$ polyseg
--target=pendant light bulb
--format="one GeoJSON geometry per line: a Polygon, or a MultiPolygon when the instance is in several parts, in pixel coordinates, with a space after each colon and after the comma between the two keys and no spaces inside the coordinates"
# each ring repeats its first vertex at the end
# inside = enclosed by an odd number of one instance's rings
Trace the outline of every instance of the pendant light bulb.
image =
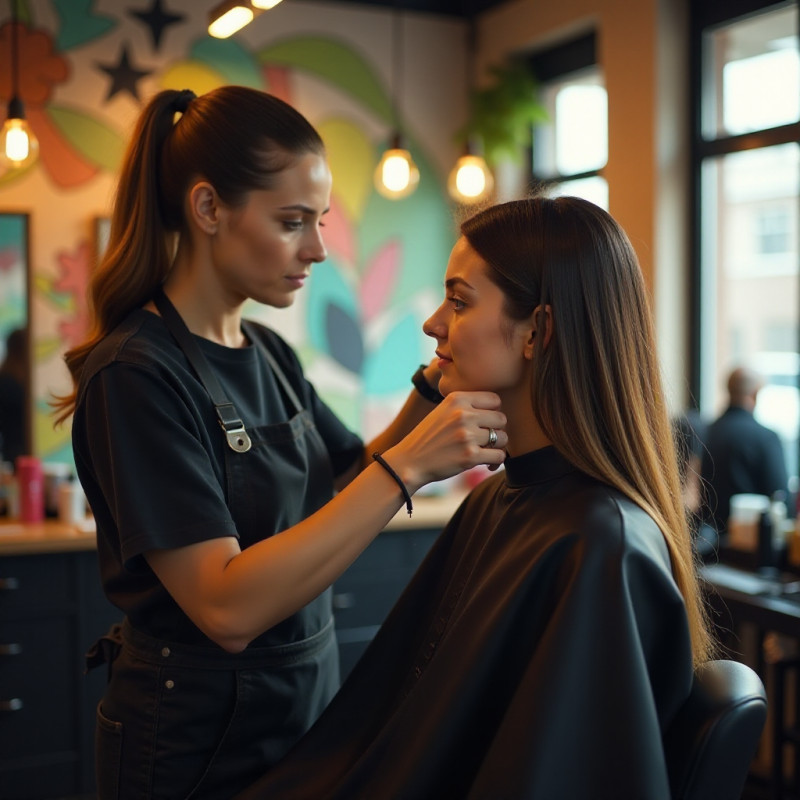
{"type": "Polygon", "coordinates": [[[0,131],[0,159],[13,168],[27,167],[35,162],[38,156],[39,145],[37,139],[25,118],[22,103],[15,97],[9,102],[7,118],[0,131]]]}
{"type": "Polygon", "coordinates": [[[452,199],[460,203],[467,205],[480,202],[490,195],[494,186],[494,180],[492,174],[483,158],[473,154],[468,151],[458,159],[448,178],[448,191],[452,199]]]}
{"type": "Polygon", "coordinates": [[[400,199],[408,196],[414,192],[419,182],[419,171],[413,160],[409,151],[402,147],[399,136],[395,136],[391,148],[385,151],[375,171],[375,186],[380,194],[390,199],[400,199]]]}

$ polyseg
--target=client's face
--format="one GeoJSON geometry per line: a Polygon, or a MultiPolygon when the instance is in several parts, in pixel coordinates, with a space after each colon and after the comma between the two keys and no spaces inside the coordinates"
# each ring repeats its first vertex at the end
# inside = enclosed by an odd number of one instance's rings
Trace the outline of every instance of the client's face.
{"type": "Polygon", "coordinates": [[[423,325],[424,333],[436,338],[441,374],[439,389],[443,395],[458,390],[488,390],[502,395],[522,387],[528,362],[523,355],[525,345],[531,334],[529,325],[509,319],[503,311],[504,294],[488,277],[486,264],[462,236],[453,248],[445,275],[445,301],[423,325]]]}

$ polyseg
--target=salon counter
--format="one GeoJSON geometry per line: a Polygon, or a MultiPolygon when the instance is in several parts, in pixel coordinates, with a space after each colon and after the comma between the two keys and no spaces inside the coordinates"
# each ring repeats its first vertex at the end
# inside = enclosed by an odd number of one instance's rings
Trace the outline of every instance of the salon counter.
{"type": "Polygon", "coordinates": [[[29,555],[92,550],[96,549],[96,533],[93,519],[89,517],[84,524],[78,526],[70,525],[49,519],[37,524],[26,524],[13,520],[0,520],[0,557],[14,555],[29,555]]]}
{"type": "MultiPolygon", "coordinates": [[[[24,524],[14,520],[0,519],[0,558],[12,555],[26,555],[95,550],[96,546],[96,531],[92,517],[88,517],[82,525],[71,525],[49,519],[37,524],[24,524]]],[[[439,496],[417,496],[413,498],[413,514],[410,519],[404,506],[386,526],[385,531],[396,531],[426,529],[441,529],[458,507],[465,495],[459,491],[439,496]]]]}

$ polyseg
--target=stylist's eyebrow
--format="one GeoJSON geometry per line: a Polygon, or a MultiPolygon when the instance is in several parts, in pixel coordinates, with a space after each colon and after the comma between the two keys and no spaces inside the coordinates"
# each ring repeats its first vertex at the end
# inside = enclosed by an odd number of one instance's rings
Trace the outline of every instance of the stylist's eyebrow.
{"type": "MultiPolygon", "coordinates": [[[[294,204],[282,207],[281,206],[281,210],[286,211],[299,211],[302,213],[310,215],[317,213],[315,209],[302,204],[294,204]]],[[[330,211],[330,207],[326,207],[321,213],[322,215],[326,214],[330,211]]]]}
{"type": "Polygon", "coordinates": [[[459,277],[455,277],[445,280],[445,289],[453,289],[456,285],[461,285],[469,289],[474,291],[475,287],[470,284],[465,280],[459,277]]]}

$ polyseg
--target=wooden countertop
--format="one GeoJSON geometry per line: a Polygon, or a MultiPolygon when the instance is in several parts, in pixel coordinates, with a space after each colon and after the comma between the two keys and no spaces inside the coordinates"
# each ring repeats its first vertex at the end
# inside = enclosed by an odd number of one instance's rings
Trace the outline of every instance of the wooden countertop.
{"type": "Polygon", "coordinates": [[[38,524],[23,524],[14,520],[0,520],[0,556],[38,554],[85,550],[92,550],[96,548],[96,536],[94,520],[90,516],[82,526],[67,525],[56,520],[48,520],[38,524]]]}
{"type": "MultiPolygon", "coordinates": [[[[96,533],[93,517],[88,517],[82,526],[67,525],[56,520],[47,520],[39,524],[23,524],[14,520],[0,519],[0,556],[38,554],[96,549],[96,533]]],[[[385,530],[441,529],[459,506],[465,495],[459,491],[440,496],[421,496],[413,498],[413,514],[410,519],[404,506],[387,525],[385,530]]]]}

